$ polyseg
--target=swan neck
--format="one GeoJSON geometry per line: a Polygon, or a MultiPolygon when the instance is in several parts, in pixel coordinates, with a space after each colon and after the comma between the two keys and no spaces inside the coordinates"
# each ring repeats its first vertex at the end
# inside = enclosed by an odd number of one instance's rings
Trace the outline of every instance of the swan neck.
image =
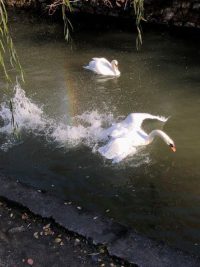
{"type": "Polygon", "coordinates": [[[167,143],[167,139],[168,137],[163,131],[159,130],[153,130],[148,136],[148,143],[151,143],[154,139],[157,135],[158,136],[162,139],[163,139],[164,142],[167,143]]]}
{"type": "Polygon", "coordinates": [[[120,73],[118,67],[119,66],[114,65],[116,64],[112,62],[112,66],[113,72],[116,74],[114,75],[119,75],[120,73]]]}

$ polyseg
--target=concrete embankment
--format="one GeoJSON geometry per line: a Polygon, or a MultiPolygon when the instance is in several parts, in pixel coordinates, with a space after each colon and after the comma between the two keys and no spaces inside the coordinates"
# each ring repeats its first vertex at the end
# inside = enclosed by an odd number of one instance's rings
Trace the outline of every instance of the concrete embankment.
{"type": "Polygon", "coordinates": [[[104,246],[110,255],[121,259],[136,266],[143,267],[167,267],[171,266],[182,267],[200,267],[200,259],[179,250],[173,249],[163,243],[159,243],[144,236],[138,234],[134,231],[108,218],[103,217],[99,214],[89,212],[83,209],[78,209],[72,205],[68,205],[60,199],[48,194],[22,184],[8,177],[0,176],[0,196],[19,205],[27,208],[33,213],[47,219],[53,219],[55,223],[63,227],[69,231],[85,238],[94,244],[104,246]]]}

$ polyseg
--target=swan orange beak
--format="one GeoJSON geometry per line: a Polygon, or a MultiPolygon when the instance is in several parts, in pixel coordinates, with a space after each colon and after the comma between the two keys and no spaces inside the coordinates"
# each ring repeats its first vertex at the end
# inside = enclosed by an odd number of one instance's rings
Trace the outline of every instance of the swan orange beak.
{"type": "Polygon", "coordinates": [[[171,150],[174,152],[176,152],[176,147],[174,146],[170,146],[171,150]]]}

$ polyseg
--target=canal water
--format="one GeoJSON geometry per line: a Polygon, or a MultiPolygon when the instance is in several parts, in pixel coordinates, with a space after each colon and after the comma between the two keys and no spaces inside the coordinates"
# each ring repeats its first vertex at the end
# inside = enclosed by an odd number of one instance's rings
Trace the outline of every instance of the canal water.
{"type": "Polygon", "coordinates": [[[1,75],[0,86],[1,90],[0,115],[0,165],[2,173],[14,177],[24,183],[51,193],[74,205],[82,207],[83,210],[96,211],[134,229],[143,234],[187,251],[199,255],[200,247],[200,126],[199,116],[200,112],[200,44],[198,40],[179,37],[162,30],[145,32],[143,49],[138,53],[135,48],[135,33],[112,29],[76,30],[72,43],[68,46],[64,41],[60,25],[40,21],[34,18],[26,18],[12,15],[10,24],[12,34],[25,74],[25,83],[15,78],[15,74],[11,69],[10,74],[14,79],[13,84],[8,86],[1,75]],[[178,152],[172,153],[162,140],[157,139],[150,145],[141,149],[118,164],[114,164],[100,155],[97,150],[104,142],[101,137],[102,130],[133,112],[144,112],[169,117],[168,122],[147,121],[142,125],[148,133],[153,129],[162,129],[174,140],[178,152]],[[104,57],[118,60],[121,76],[117,78],[103,78],[83,69],[92,57],[104,57]],[[11,97],[13,102],[15,121],[18,125],[16,138],[11,128],[11,115],[7,104],[11,97]]]}

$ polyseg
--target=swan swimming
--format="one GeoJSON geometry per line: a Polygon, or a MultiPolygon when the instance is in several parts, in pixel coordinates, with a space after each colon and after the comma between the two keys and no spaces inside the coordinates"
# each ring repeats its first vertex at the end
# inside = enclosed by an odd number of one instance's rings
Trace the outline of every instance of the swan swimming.
{"type": "Polygon", "coordinates": [[[104,136],[110,139],[107,144],[99,148],[98,151],[101,155],[108,159],[111,159],[113,163],[117,163],[121,161],[125,158],[130,154],[136,153],[137,147],[142,146],[148,145],[153,141],[156,136],[159,136],[171,149],[173,152],[177,151],[173,140],[164,132],[160,130],[153,130],[149,135],[141,128],[142,124],[145,119],[154,119],[165,122],[169,119],[161,116],[156,116],[146,113],[131,113],[121,122],[117,123],[113,125],[109,128],[104,131],[104,136]]]}
{"type": "Polygon", "coordinates": [[[112,60],[110,63],[107,59],[103,58],[95,58],[97,57],[93,58],[92,59],[87,66],[84,66],[84,68],[92,71],[98,74],[106,76],[120,76],[120,72],[118,68],[118,61],[116,60],[112,60]]]}

